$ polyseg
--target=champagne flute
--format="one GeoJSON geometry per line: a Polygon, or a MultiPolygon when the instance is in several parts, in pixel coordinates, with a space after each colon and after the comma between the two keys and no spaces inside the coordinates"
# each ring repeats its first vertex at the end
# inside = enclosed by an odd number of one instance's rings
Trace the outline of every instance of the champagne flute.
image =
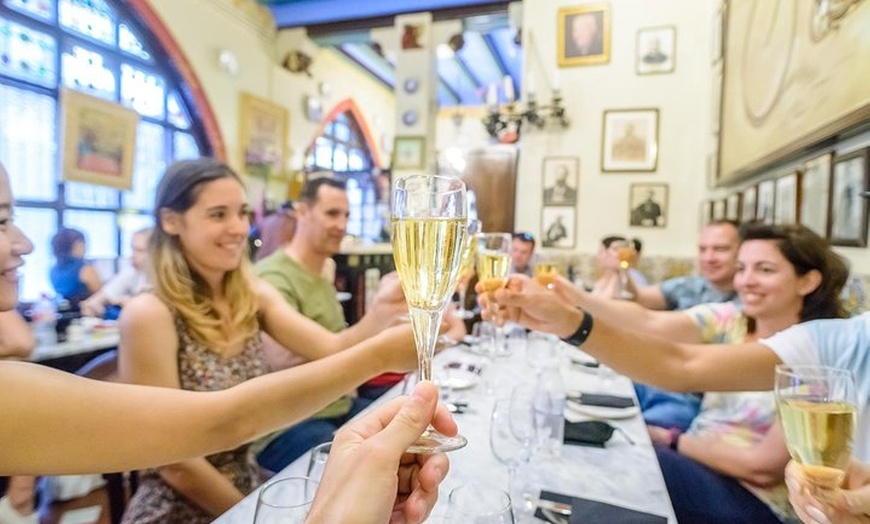
{"type": "Polygon", "coordinates": [[[857,393],[852,372],[848,370],[819,366],[794,366],[780,365],[776,367],[775,394],[780,418],[786,438],[787,447],[791,457],[803,467],[806,474],[821,491],[820,495],[841,485],[852,452],[857,415],[857,393]]]}
{"type": "MultiPolygon", "coordinates": [[[[479,277],[479,281],[485,292],[491,293],[505,286],[511,267],[510,247],[512,239],[511,235],[507,233],[479,233],[477,237],[477,269],[479,277]]],[[[498,354],[501,350],[501,331],[497,326],[495,320],[498,314],[498,307],[490,295],[489,306],[493,319],[493,327],[491,345],[494,353],[498,354]]]]}
{"type": "Polygon", "coordinates": [[[551,254],[541,253],[538,256],[533,265],[534,271],[534,279],[549,289],[552,289],[556,279],[560,272],[560,267],[555,257],[551,254]]]}
{"type": "Polygon", "coordinates": [[[305,477],[289,477],[271,481],[265,484],[259,491],[254,518],[254,524],[303,524],[307,516],[317,488],[317,482],[305,477]]]}
{"type": "Polygon", "coordinates": [[[490,447],[496,459],[508,468],[508,483],[507,490],[517,506],[521,508],[527,497],[516,487],[517,471],[522,465],[528,463],[533,453],[536,438],[533,397],[534,392],[530,386],[521,385],[514,388],[510,397],[496,400],[491,416],[490,437],[490,447]]]}
{"type": "Polygon", "coordinates": [[[460,268],[459,299],[459,306],[457,310],[457,314],[461,319],[466,320],[474,317],[474,312],[470,310],[465,309],[468,286],[475,269],[475,262],[477,251],[477,240],[476,236],[480,231],[481,224],[479,220],[473,219],[468,220],[468,233],[466,239],[466,243],[460,268]]]}
{"type": "MultiPolygon", "coordinates": [[[[464,182],[454,177],[431,175],[412,175],[399,180],[394,189],[392,204],[392,246],[396,268],[408,305],[418,358],[418,371],[420,380],[432,380],[432,360],[444,311],[457,285],[467,229],[467,198],[464,182]]],[[[429,453],[459,449],[468,443],[463,436],[446,437],[430,426],[408,450],[415,453],[429,453]]]]}
{"type": "Polygon", "coordinates": [[[619,265],[619,273],[620,289],[616,297],[624,300],[631,300],[635,296],[628,290],[629,282],[629,276],[628,271],[635,254],[634,249],[629,240],[620,240],[615,242],[617,245],[617,254],[619,265]]]}

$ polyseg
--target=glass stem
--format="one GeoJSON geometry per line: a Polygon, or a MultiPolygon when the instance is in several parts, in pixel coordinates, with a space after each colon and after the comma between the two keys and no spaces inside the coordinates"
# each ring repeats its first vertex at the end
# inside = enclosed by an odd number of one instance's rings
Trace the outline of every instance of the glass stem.
{"type": "Polygon", "coordinates": [[[462,312],[466,311],[466,306],[467,286],[467,282],[463,283],[460,283],[459,296],[459,306],[458,311],[462,312]]]}
{"type": "Polygon", "coordinates": [[[414,334],[418,360],[418,375],[420,380],[432,381],[432,362],[439,332],[441,321],[443,314],[443,309],[437,311],[433,311],[411,308],[410,311],[410,318],[414,334]]]}

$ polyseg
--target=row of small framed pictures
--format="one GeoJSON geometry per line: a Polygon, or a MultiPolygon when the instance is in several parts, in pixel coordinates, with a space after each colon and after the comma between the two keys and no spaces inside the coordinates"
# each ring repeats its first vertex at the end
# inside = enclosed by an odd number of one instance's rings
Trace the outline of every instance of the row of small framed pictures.
{"type": "Polygon", "coordinates": [[[705,201],[703,211],[703,222],[724,218],[742,221],[758,220],[772,224],[801,223],[830,241],[832,245],[862,247],[867,246],[868,228],[868,201],[860,196],[870,185],[870,147],[842,155],[827,153],[813,158],[804,163],[799,171],[776,178],[762,181],[755,185],[733,193],[722,199],[705,201]]]}

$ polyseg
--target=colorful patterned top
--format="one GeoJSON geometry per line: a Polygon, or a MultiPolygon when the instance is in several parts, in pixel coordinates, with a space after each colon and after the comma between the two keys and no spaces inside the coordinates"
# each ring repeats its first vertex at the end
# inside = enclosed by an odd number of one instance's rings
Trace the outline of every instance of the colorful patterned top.
{"type": "MultiPolygon", "coordinates": [[[[185,323],[178,315],[174,315],[175,327],[179,337],[178,364],[181,389],[196,391],[214,391],[226,389],[253,378],[268,373],[269,369],[262,353],[262,342],[259,334],[246,342],[244,350],[240,354],[225,358],[192,339],[185,323]]],[[[150,469],[142,472],[138,489],[132,498],[123,517],[122,524],[208,524],[213,518],[163,481],[157,470],[150,469]]],[[[244,494],[248,494],[259,484],[258,469],[249,443],[235,449],[204,457],[244,494]]]]}
{"type": "MultiPolygon", "coordinates": [[[[700,436],[717,436],[723,441],[740,448],[749,448],[761,441],[776,420],[776,410],[773,392],[709,392],[704,395],[700,411],[688,430],[689,434],[700,436]]],[[[704,343],[715,344],[739,344],[744,342],[747,335],[747,318],[743,315],[739,306],[732,302],[696,306],[685,311],[699,327],[704,343]]],[[[799,522],[788,500],[788,494],[784,483],[772,488],[761,488],[741,481],[743,486],[770,507],[773,512],[785,523],[799,522]]]]}

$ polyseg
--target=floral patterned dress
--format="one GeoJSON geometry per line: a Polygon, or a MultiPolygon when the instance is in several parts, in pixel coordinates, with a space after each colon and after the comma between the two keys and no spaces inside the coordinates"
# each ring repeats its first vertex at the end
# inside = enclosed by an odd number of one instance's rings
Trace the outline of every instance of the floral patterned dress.
{"type": "MultiPolygon", "coordinates": [[[[226,389],[250,379],[267,373],[269,369],[262,353],[262,342],[259,334],[247,341],[244,350],[238,355],[226,358],[193,340],[183,320],[175,314],[175,325],[179,338],[178,364],[181,388],[194,391],[213,391],[226,389]]],[[[163,481],[156,469],[150,469],[142,472],[138,489],[131,500],[121,524],[206,524],[214,519],[163,481]]],[[[235,449],[207,456],[207,461],[223,474],[244,494],[250,493],[258,484],[258,469],[249,444],[245,444],[235,449]]]]}

